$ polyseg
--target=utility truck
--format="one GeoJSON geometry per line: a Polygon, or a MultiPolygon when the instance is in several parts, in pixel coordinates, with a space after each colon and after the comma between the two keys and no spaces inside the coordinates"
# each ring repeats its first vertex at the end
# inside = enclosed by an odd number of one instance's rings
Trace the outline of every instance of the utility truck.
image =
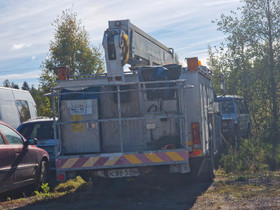
{"type": "Polygon", "coordinates": [[[142,176],[164,172],[169,173],[192,173],[196,176],[203,176],[207,179],[213,179],[214,158],[221,144],[221,118],[217,107],[214,102],[214,96],[211,81],[211,71],[200,65],[196,57],[187,59],[188,66],[186,69],[177,63],[173,49],[166,47],[134,25],[128,20],[120,20],[116,21],[109,21],[109,26],[104,34],[103,43],[106,59],[107,73],[95,75],[69,75],[66,67],[59,68],[59,79],[56,87],[52,88],[51,96],[54,116],[54,130],[56,145],[56,164],[57,180],[62,181],[80,174],[83,178],[96,177],[114,178],[136,176],[142,176]]]}

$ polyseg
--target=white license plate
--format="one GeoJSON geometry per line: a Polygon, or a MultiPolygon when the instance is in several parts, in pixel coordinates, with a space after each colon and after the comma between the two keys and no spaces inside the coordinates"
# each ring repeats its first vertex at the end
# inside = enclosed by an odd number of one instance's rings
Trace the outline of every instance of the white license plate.
{"type": "Polygon", "coordinates": [[[140,175],[140,171],[136,168],[131,168],[127,169],[120,169],[108,170],[108,176],[111,178],[126,177],[138,176],[140,175]]]}

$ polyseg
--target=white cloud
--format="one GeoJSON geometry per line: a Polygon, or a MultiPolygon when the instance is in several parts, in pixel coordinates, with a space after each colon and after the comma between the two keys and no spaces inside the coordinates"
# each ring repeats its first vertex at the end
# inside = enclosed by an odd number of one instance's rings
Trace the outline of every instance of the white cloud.
{"type": "Polygon", "coordinates": [[[206,2],[205,1],[204,6],[218,6],[230,4],[239,2],[237,1],[239,0],[221,0],[219,1],[220,0],[216,1],[206,2]]]}
{"type": "MultiPolygon", "coordinates": [[[[102,41],[103,34],[108,26],[108,20],[125,19],[130,19],[131,22],[167,46],[173,48],[180,58],[195,56],[206,58],[208,44],[218,44],[222,38],[221,33],[216,31],[216,26],[210,22],[219,17],[221,13],[235,9],[238,5],[239,0],[214,0],[210,1],[200,0],[166,0],[156,1],[144,0],[140,1],[120,0],[55,0],[44,1],[32,0],[27,0],[23,1],[1,1],[0,12],[0,50],[0,71],[6,71],[6,69],[14,69],[15,63],[20,70],[23,60],[33,60],[30,64],[41,63],[48,53],[50,40],[54,39],[55,28],[51,25],[57,16],[62,14],[63,10],[73,7],[73,11],[77,12],[79,18],[82,22],[89,34],[91,40],[95,46],[100,46],[102,41]]],[[[10,79],[22,77],[23,73],[9,75],[10,79]]],[[[33,65],[31,68],[35,69],[33,65]]]]}
{"type": "Polygon", "coordinates": [[[15,44],[12,46],[12,50],[19,50],[23,48],[27,48],[32,46],[32,44],[21,43],[19,44],[15,44]]]}
{"type": "Polygon", "coordinates": [[[39,70],[35,70],[37,71],[33,71],[24,73],[21,73],[7,74],[5,75],[1,74],[0,76],[0,80],[4,80],[7,79],[11,81],[21,79],[26,80],[30,79],[39,78],[39,76],[41,73],[41,71],[39,70]]]}

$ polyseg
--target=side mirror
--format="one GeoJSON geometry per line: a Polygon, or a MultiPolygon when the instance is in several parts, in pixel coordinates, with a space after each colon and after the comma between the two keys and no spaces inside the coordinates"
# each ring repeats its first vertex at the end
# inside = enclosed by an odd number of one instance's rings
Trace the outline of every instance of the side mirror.
{"type": "Polygon", "coordinates": [[[32,145],[36,145],[38,140],[35,138],[31,138],[33,139],[30,139],[25,142],[25,146],[32,145]]]}

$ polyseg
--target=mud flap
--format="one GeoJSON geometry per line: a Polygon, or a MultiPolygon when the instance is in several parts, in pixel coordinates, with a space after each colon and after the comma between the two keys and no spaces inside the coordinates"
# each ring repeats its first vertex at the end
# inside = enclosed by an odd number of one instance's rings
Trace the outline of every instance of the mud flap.
{"type": "Polygon", "coordinates": [[[214,160],[211,159],[211,156],[206,156],[202,159],[197,175],[197,177],[201,178],[203,180],[213,180],[215,177],[213,170],[214,170],[214,160]]]}

